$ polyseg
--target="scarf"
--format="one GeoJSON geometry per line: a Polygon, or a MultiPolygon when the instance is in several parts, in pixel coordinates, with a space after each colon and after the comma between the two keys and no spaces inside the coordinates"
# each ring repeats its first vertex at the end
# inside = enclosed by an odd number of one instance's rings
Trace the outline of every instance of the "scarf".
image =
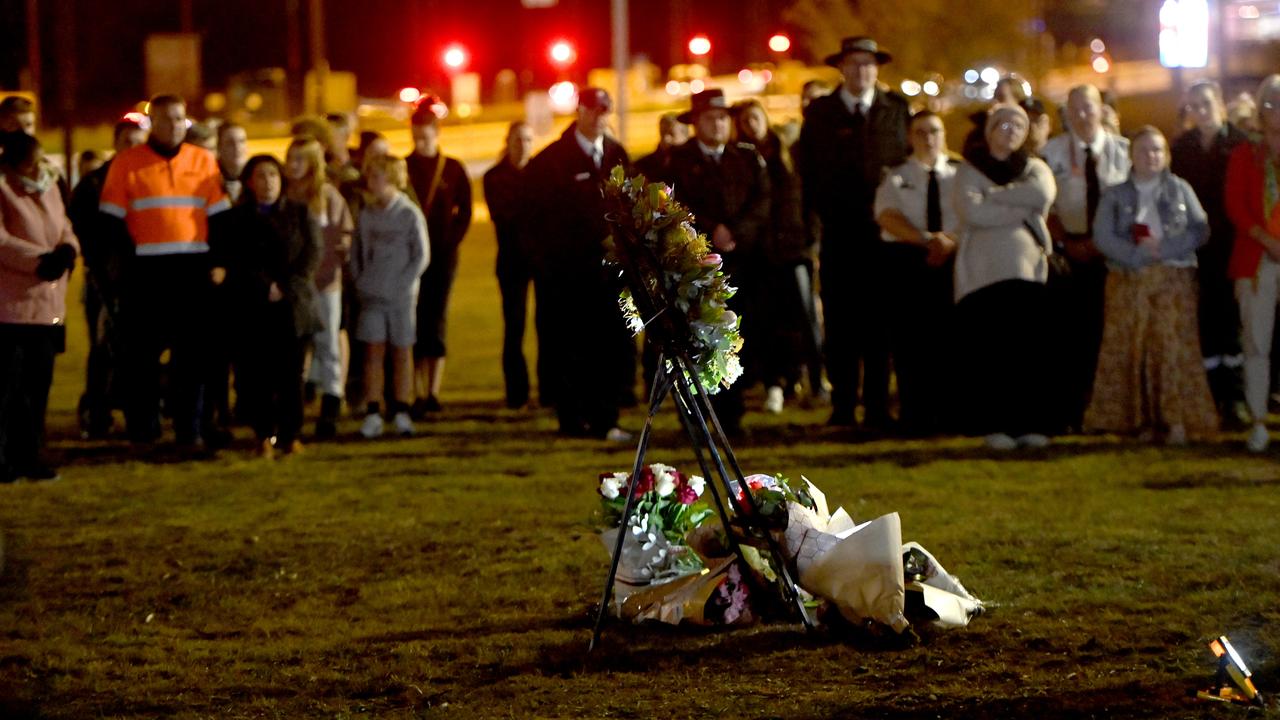
{"type": "Polygon", "coordinates": [[[967,149],[964,156],[967,161],[997,185],[1007,185],[1022,176],[1026,169],[1029,156],[1024,150],[1016,151],[1004,160],[999,160],[993,157],[985,143],[967,149]]]}

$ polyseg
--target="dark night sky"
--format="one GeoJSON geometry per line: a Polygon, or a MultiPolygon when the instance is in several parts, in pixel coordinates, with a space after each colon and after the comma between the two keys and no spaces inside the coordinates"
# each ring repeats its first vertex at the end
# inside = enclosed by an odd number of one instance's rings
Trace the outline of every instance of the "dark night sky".
{"type": "MultiPolygon", "coordinates": [[[[480,72],[486,93],[497,70],[507,67],[532,71],[534,81],[545,85],[555,74],[545,56],[547,45],[558,35],[575,40],[579,54],[578,69],[609,65],[609,0],[560,0],[554,9],[526,10],[515,0],[326,0],[328,55],[332,69],[355,71],[362,95],[388,95],[404,85],[442,83],[438,57],[445,42],[461,41],[472,50],[472,69],[480,72]]],[[[147,33],[178,31],[180,14],[178,0],[38,0],[41,23],[43,99],[52,115],[58,95],[57,53],[64,25],[60,13],[74,7],[75,58],[78,77],[77,103],[86,119],[110,118],[144,96],[143,43],[147,33]]],[[[684,59],[675,56],[693,31],[707,32],[717,41],[715,63],[726,68],[748,60],[745,46],[751,34],[757,35],[752,44],[763,47],[764,38],[780,26],[779,16],[786,0],[631,0],[633,54],[645,54],[662,66],[684,59]],[[748,5],[754,9],[755,23],[743,21],[748,5]]],[[[206,90],[222,89],[231,74],[263,67],[288,65],[286,0],[193,0],[195,26],[203,37],[203,73],[206,90]]],[[[26,60],[25,0],[0,0],[0,87],[16,88],[26,60]]],[[[295,17],[306,63],[305,0],[295,0],[303,12],[295,17]]]]}

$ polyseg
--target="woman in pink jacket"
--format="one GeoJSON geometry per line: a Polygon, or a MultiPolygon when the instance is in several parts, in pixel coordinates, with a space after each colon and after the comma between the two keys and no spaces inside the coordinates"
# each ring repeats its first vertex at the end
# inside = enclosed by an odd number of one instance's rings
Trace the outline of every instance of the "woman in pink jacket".
{"type": "Polygon", "coordinates": [[[46,409],[55,355],[65,350],[66,283],[79,251],[53,175],[45,164],[38,140],[23,133],[10,133],[0,138],[0,335],[0,484],[20,479],[41,480],[57,479],[57,472],[41,461],[46,409]]]}

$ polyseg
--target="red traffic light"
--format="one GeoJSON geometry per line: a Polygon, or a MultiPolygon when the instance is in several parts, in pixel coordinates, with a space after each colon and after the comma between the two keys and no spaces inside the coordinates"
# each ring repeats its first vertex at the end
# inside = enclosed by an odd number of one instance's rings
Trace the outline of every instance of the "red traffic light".
{"type": "Polygon", "coordinates": [[[711,41],[704,35],[697,35],[690,39],[688,46],[689,52],[695,56],[704,56],[710,53],[711,47],[711,41]]]}
{"type": "Polygon", "coordinates": [[[768,41],[768,46],[771,51],[779,53],[787,52],[791,46],[791,42],[788,36],[781,33],[777,33],[770,37],[768,41]]]}
{"type": "Polygon", "coordinates": [[[548,55],[552,63],[561,66],[566,66],[572,64],[576,59],[576,51],[571,43],[565,40],[556,40],[550,47],[548,51],[548,55]]]}
{"type": "Polygon", "coordinates": [[[464,46],[455,43],[447,47],[442,56],[443,62],[446,67],[452,70],[461,70],[465,68],[469,61],[469,54],[464,46]]]}

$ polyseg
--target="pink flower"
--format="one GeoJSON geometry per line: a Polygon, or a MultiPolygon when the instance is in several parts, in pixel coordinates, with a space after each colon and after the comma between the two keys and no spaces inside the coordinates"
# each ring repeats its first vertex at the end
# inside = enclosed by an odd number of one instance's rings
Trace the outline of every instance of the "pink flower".
{"type": "Polygon", "coordinates": [[[639,478],[633,485],[633,494],[638,496],[648,492],[653,489],[655,480],[654,473],[649,467],[644,467],[641,472],[639,478]]]}
{"type": "Polygon", "coordinates": [[[680,503],[684,505],[690,505],[698,500],[698,495],[694,489],[687,484],[681,484],[677,490],[677,497],[680,503]]]}

